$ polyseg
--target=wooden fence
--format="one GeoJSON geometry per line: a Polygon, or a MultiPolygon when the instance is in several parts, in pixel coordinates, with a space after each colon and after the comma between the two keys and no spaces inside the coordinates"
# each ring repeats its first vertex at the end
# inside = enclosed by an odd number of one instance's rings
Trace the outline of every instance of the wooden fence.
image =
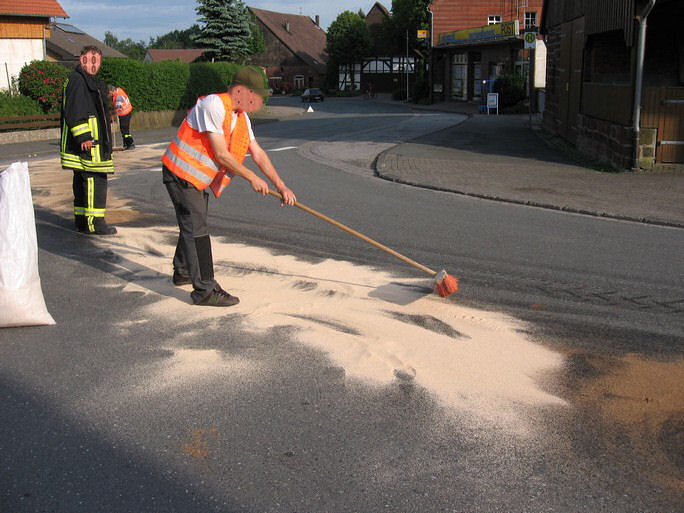
{"type": "Polygon", "coordinates": [[[0,117],[0,131],[4,132],[9,131],[28,129],[49,128],[58,127],[60,120],[60,114],[47,114],[43,115],[15,116],[4,117],[0,117]]]}

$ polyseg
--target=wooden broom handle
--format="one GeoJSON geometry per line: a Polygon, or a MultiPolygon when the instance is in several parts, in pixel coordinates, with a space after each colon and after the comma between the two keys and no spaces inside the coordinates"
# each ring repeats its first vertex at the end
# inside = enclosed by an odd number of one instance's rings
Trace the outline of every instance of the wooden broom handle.
{"type": "MultiPolygon", "coordinates": [[[[299,208],[316,217],[331,224],[344,231],[372,245],[377,248],[390,254],[410,265],[415,267],[425,272],[433,277],[437,275],[437,272],[409,258],[386,246],[347,226],[301,203],[296,201],[294,205],[299,208]]],[[[283,201],[282,195],[275,191],[269,190],[269,194],[283,201]]]]}

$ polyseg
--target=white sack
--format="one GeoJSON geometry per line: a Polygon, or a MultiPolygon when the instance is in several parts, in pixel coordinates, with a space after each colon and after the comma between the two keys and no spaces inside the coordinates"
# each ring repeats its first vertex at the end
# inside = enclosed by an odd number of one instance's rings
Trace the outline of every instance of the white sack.
{"type": "Polygon", "coordinates": [[[47,310],[42,292],[38,268],[38,254],[35,221],[27,162],[15,162],[0,173],[0,327],[37,325],[56,324],[47,310]]]}

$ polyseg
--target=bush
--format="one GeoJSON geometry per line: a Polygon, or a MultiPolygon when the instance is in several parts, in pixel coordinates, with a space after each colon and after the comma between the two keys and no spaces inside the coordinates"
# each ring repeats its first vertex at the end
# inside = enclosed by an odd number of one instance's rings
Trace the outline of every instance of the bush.
{"type": "Polygon", "coordinates": [[[4,117],[30,115],[40,115],[44,113],[38,101],[23,95],[11,95],[5,91],[0,91],[0,116],[4,117]]]}
{"type": "Polygon", "coordinates": [[[499,102],[502,107],[506,107],[515,105],[524,99],[525,99],[526,95],[527,86],[525,78],[522,75],[515,74],[511,75],[504,75],[496,79],[493,88],[493,92],[499,93],[499,102]]]}
{"type": "Polygon", "coordinates": [[[39,102],[43,113],[54,113],[60,111],[63,84],[70,74],[70,70],[64,66],[57,63],[46,61],[33,61],[23,67],[19,75],[19,92],[23,95],[39,102]]]}
{"type": "MultiPolygon", "coordinates": [[[[107,57],[103,59],[101,67],[97,77],[106,83],[123,88],[131,99],[134,109],[141,112],[188,109],[193,106],[199,96],[226,91],[240,65],[224,62],[209,63],[205,62],[187,64],[174,59],[153,63],[144,63],[136,60],[107,57]]],[[[22,69],[19,81],[20,92],[26,97],[38,102],[42,108],[38,113],[60,112],[62,88],[71,71],[62,65],[45,61],[34,61],[22,69]]],[[[266,78],[264,74],[264,88],[268,87],[266,78]]],[[[29,104],[23,104],[27,110],[29,104]]]]}
{"type": "MultiPolygon", "coordinates": [[[[104,58],[98,77],[110,84],[121,87],[126,91],[135,110],[142,111],[177,110],[187,109],[193,106],[199,96],[226,91],[234,75],[240,66],[234,63],[218,62],[213,63],[201,62],[188,64],[175,60],[167,60],[154,63],[144,63],[130,59],[104,58]]],[[[268,86],[264,75],[264,87],[268,86]]]]}

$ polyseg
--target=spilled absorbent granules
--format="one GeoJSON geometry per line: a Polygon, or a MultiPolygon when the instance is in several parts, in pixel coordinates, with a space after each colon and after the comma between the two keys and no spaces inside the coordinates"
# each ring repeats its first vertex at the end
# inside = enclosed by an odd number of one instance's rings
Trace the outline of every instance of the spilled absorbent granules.
{"type": "MultiPolygon", "coordinates": [[[[139,313],[151,322],[178,323],[180,336],[168,343],[170,355],[164,366],[150,373],[148,389],[163,388],[184,382],[235,372],[249,373],[249,364],[228,359],[215,352],[207,354],[200,350],[188,351],[182,326],[199,322],[209,329],[222,329],[220,319],[227,314],[240,316],[241,329],[264,332],[279,326],[293,326],[296,340],[323,352],[336,365],[344,368],[346,378],[382,387],[395,382],[410,382],[431,392],[442,405],[515,431],[525,432],[520,405],[564,405],[562,400],[541,389],[535,379],[542,373],[560,368],[562,359],[560,355],[526,339],[519,321],[497,313],[466,308],[427,292],[425,279],[406,280],[377,270],[343,261],[329,260],[314,264],[289,256],[275,255],[265,249],[221,242],[218,238],[212,240],[216,278],[227,291],[241,298],[240,304],[229,309],[195,307],[190,304],[188,288],[174,288],[169,277],[174,248],[175,229],[159,227],[139,228],[122,227],[116,240],[97,240],[118,255],[122,278],[128,281],[124,291],[149,294],[158,299],[139,313]]],[[[134,330],[135,326],[129,323],[120,329],[134,330]]]]}

